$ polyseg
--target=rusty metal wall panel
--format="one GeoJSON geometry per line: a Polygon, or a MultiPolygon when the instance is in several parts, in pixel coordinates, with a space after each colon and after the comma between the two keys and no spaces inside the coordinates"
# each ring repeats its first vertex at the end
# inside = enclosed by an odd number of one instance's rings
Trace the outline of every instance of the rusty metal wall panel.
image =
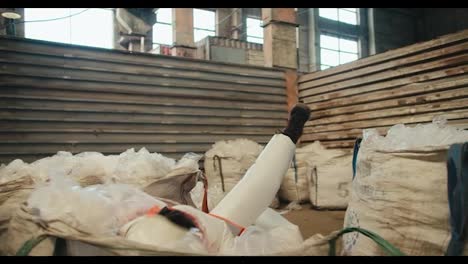
{"type": "Polygon", "coordinates": [[[145,148],[178,159],[186,152],[196,152],[202,154],[216,141],[244,137],[265,145],[275,131],[285,125],[287,114],[285,73],[279,69],[222,63],[149,54],[143,54],[61,44],[35,40],[0,37],[0,163],[6,163],[18,158],[30,161],[46,156],[52,155],[61,150],[77,153],[85,151],[96,151],[108,154],[120,153],[129,148],[145,148]]]}

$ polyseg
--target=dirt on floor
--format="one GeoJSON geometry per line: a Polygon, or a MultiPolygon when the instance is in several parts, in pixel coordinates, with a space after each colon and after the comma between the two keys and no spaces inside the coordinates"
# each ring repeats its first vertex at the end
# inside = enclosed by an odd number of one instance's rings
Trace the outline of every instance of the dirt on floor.
{"type": "Polygon", "coordinates": [[[304,239],[306,239],[318,233],[323,235],[327,235],[333,231],[340,230],[343,228],[344,218],[345,214],[345,210],[335,210],[331,211],[323,210],[317,210],[312,208],[310,204],[301,204],[302,210],[292,210],[282,215],[292,223],[297,225],[300,229],[304,239]]]}

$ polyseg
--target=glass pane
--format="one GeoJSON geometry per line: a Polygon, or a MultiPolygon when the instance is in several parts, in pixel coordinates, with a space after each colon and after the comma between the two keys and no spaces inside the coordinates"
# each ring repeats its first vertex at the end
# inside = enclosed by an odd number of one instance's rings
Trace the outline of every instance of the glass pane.
{"type": "Polygon", "coordinates": [[[338,51],[333,51],[325,49],[321,49],[321,63],[324,64],[332,66],[336,66],[339,65],[339,56],[338,51]]]}
{"type": "Polygon", "coordinates": [[[320,47],[326,48],[329,49],[338,50],[339,45],[338,42],[338,38],[326,35],[320,35],[320,47]]]}
{"type": "Polygon", "coordinates": [[[215,31],[215,12],[206,10],[197,9],[193,9],[194,27],[197,28],[205,29],[215,31]]]}
{"type": "Polygon", "coordinates": [[[324,70],[330,68],[330,66],[326,65],[321,65],[321,70],[324,70]]]}
{"type": "Polygon", "coordinates": [[[340,38],[339,43],[339,47],[340,51],[344,51],[354,53],[358,53],[358,46],[357,41],[349,40],[340,38]]]}
{"type": "Polygon", "coordinates": [[[159,8],[156,12],[156,18],[157,22],[169,23],[172,24],[172,8],[159,8]]]}
{"type": "Polygon", "coordinates": [[[356,54],[346,53],[340,52],[339,57],[340,55],[340,64],[343,64],[349,62],[354,61],[358,59],[358,55],[356,54]]]}
{"type": "MultiPolygon", "coordinates": [[[[112,49],[113,47],[113,30],[114,32],[113,23],[113,13],[111,10],[95,8],[92,8],[76,16],[71,17],[71,43],[73,44],[97,47],[112,49]]],[[[75,14],[85,10],[84,8],[71,8],[71,13],[75,14]]]]}
{"type": "MultiPolygon", "coordinates": [[[[66,43],[70,43],[70,25],[69,27],[70,19],[68,18],[66,19],[62,19],[51,21],[37,22],[25,23],[25,37],[27,38],[66,43]]],[[[56,18],[66,17],[70,15],[70,8],[25,8],[24,20],[27,21],[44,20],[56,18]]]]}
{"type": "Polygon", "coordinates": [[[247,18],[246,22],[247,26],[247,36],[251,36],[256,37],[263,38],[263,28],[261,27],[262,21],[259,19],[247,18]]]}
{"type": "Polygon", "coordinates": [[[338,15],[337,8],[319,8],[319,16],[322,17],[334,20],[338,20],[338,15]]]}
{"type": "Polygon", "coordinates": [[[357,14],[353,12],[345,11],[347,10],[340,9],[339,12],[339,21],[342,22],[354,25],[357,25],[357,14]]]}
{"type": "Polygon", "coordinates": [[[340,8],[346,10],[353,12],[357,12],[356,8],[340,8]]]}
{"type": "Polygon", "coordinates": [[[173,37],[172,26],[170,25],[156,23],[153,27],[153,42],[168,45],[172,45],[173,43],[173,37]]]}
{"type": "Polygon", "coordinates": [[[215,32],[214,31],[210,31],[204,30],[195,29],[194,32],[194,41],[197,42],[208,36],[215,36],[215,32]]]}
{"type": "Polygon", "coordinates": [[[247,36],[247,41],[249,42],[263,44],[263,40],[262,38],[248,37],[247,36]]]}

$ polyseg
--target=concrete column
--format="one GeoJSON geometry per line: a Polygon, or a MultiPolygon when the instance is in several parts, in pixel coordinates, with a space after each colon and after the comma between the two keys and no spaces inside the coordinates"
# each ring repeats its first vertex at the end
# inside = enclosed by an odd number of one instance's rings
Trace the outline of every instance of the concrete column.
{"type": "Polygon", "coordinates": [[[309,59],[310,55],[309,50],[309,13],[308,8],[298,8],[297,14],[297,18],[299,26],[298,35],[298,46],[299,51],[298,62],[298,70],[301,72],[309,72],[309,59]]]}
{"type": "Polygon", "coordinates": [[[297,69],[296,28],[298,26],[296,22],[296,14],[294,8],[262,8],[262,16],[264,31],[264,45],[263,45],[265,61],[265,66],[270,67],[280,67],[292,69],[297,69]]]}
{"type": "Polygon", "coordinates": [[[171,50],[173,56],[187,57],[194,58],[196,51],[196,47],[194,43],[193,15],[193,8],[172,8],[173,30],[173,46],[171,50]]]}
{"type": "Polygon", "coordinates": [[[318,34],[319,34],[318,28],[316,24],[316,15],[317,13],[315,8],[309,8],[308,15],[309,15],[308,22],[308,31],[309,37],[308,35],[309,51],[309,72],[312,72],[320,70],[320,66],[318,62],[319,50],[318,34]]]}
{"type": "Polygon", "coordinates": [[[232,27],[232,31],[231,38],[241,40],[245,38],[244,34],[246,26],[245,25],[245,19],[244,17],[242,8],[237,8],[234,12],[231,17],[232,27]]]}
{"type": "Polygon", "coordinates": [[[231,15],[234,9],[230,8],[218,8],[216,11],[216,36],[228,38],[231,38],[232,24],[232,17],[231,15]]]}
{"type": "Polygon", "coordinates": [[[368,15],[369,41],[369,54],[371,55],[375,55],[376,53],[375,33],[375,29],[374,24],[375,23],[374,18],[374,8],[368,8],[368,15]]]}

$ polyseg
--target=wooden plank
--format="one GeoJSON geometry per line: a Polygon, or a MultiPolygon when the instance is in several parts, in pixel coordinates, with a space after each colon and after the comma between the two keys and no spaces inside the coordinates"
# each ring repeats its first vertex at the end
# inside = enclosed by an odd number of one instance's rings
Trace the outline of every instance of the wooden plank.
{"type": "MultiPolygon", "coordinates": [[[[309,142],[319,140],[319,141],[326,140],[330,141],[332,140],[355,139],[362,136],[362,131],[367,128],[358,128],[356,129],[352,129],[341,131],[328,132],[312,133],[308,133],[304,132],[303,137],[302,135],[301,140],[309,142]]],[[[448,120],[447,125],[461,129],[468,129],[468,119],[455,119],[453,120],[448,120]]],[[[381,127],[371,127],[376,130],[382,135],[386,135],[387,131],[392,127],[390,126],[385,126],[381,127]]],[[[408,123],[405,125],[413,126],[417,124],[426,124],[431,122],[421,122],[419,123],[408,123]]]]}
{"type": "Polygon", "coordinates": [[[350,80],[346,80],[341,82],[309,89],[310,84],[299,85],[299,89],[302,93],[299,95],[305,97],[327,92],[339,90],[356,86],[360,86],[369,83],[400,77],[404,77],[410,74],[412,74],[440,68],[446,68],[450,66],[466,65],[468,61],[468,54],[464,54],[429,62],[428,62],[411,66],[402,67],[397,69],[381,72],[371,75],[362,77],[358,77],[350,80]]]}
{"type": "Polygon", "coordinates": [[[12,97],[14,98],[0,98],[0,109],[22,109],[60,111],[60,110],[71,111],[100,112],[131,113],[167,115],[169,119],[171,115],[198,116],[202,116],[209,117],[213,116],[218,117],[238,117],[255,118],[261,116],[276,119],[286,120],[288,116],[287,113],[278,111],[265,111],[243,110],[229,110],[221,109],[214,111],[208,108],[179,107],[163,106],[159,106],[137,105],[125,103],[88,103],[86,102],[50,100],[39,100],[23,99],[12,97]]]}
{"type": "MultiPolygon", "coordinates": [[[[284,96],[277,95],[257,94],[247,94],[240,92],[233,92],[213,91],[207,92],[200,90],[191,89],[188,93],[183,93],[185,90],[173,89],[174,92],[161,93],[160,96],[169,96],[175,98],[172,100],[177,100],[177,97],[191,98],[198,99],[220,100],[224,100],[227,98],[238,101],[258,102],[280,104],[284,104],[285,100],[284,96]]],[[[17,88],[11,87],[4,87],[0,92],[6,97],[12,98],[16,98],[16,92],[17,88]]],[[[122,94],[119,103],[124,103],[126,96],[122,94]]],[[[150,95],[155,96],[159,96],[157,93],[158,89],[150,95]]],[[[68,98],[70,102],[70,100],[75,98],[68,98]]],[[[34,87],[35,90],[38,87],[34,87]]]]}
{"type": "Polygon", "coordinates": [[[307,103],[320,102],[337,98],[346,97],[353,95],[366,96],[365,93],[382,90],[384,92],[383,90],[402,86],[403,85],[412,84],[451,76],[455,76],[464,74],[468,72],[468,65],[465,65],[456,67],[447,68],[407,77],[399,79],[380,82],[375,83],[371,84],[338,91],[304,98],[303,94],[299,91],[300,99],[307,103]]]}
{"type": "Polygon", "coordinates": [[[15,51],[2,51],[0,48],[0,63],[5,64],[13,62],[16,64],[36,66],[47,67],[59,67],[64,69],[75,70],[84,70],[96,72],[128,75],[151,76],[192,80],[215,81],[222,82],[258,85],[277,87],[285,87],[285,81],[280,79],[260,78],[262,77],[232,75],[223,73],[215,73],[166,68],[161,68],[138,65],[133,65],[110,62],[93,61],[74,58],[67,58],[44,55],[38,55],[27,53],[23,53],[15,51]]]}
{"type": "Polygon", "coordinates": [[[127,114],[108,112],[110,113],[81,112],[71,111],[66,111],[65,109],[61,111],[49,111],[27,110],[0,110],[0,120],[50,121],[83,122],[90,122],[97,123],[101,122],[118,123],[131,123],[162,124],[169,124],[190,125],[194,124],[215,125],[251,126],[269,126],[276,127],[281,126],[283,122],[279,120],[256,118],[248,118],[222,117],[199,118],[191,116],[172,116],[170,119],[163,115],[158,115],[152,114],[148,115],[142,114],[127,114]]]}
{"type": "Polygon", "coordinates": [[[339,123],[362,120],[376,119],[386,117],[394,116],[415,115],[423,113],[446,110],[466,108],[468,109],[468,98],[466,96],[460,99],[440,101],[432,103],[391,108],[384,109],[375,111],[375,110],[368,111],[362,112],[345,114],[308,121],[308,126],[314,126],[318,125],[339,123]]]}
{"type": "Polygon", "coordinates": [[[75,122],[67,122],[57,121],[53,122],[37,121],[11,121],[5,120],[0,123],[0,131],[9,132],[48,132],[52,133],[57,132],[85,132],[94,134],[99,133],[122,133],[133,134],[137,133],[160,134],[229,134],[242,136],[243,135],[273,135],[277,128],[273,127],[253,126],[239,126],[211,125],[202,125],[198,124],[186,125],[182,125],[166,124],[162,126],[158,124],[119,123],[113,123],[103,122],[97,123],[75,122]]]}
{"type": "Polygon", "coordinates": [[[310,87],[317,87],[336,82],[351,79],[360,76],[370,75],[370,74],[394,68],[400,68],[404,66],[419,62],[430,60],[441,57],[446,56],[450,54],[455,54],[464,51],[468,50],[468,42],[464,42],[456,45],[427,52],[409,57],[401,58],[403,59],[392,60],[381,64],[373,65],[372,66],[358,69],[325,78],[314,80],[310,82],[310,87]]]}
{"type": "Polygon", "coordinates": [[[0,90],[0,96],[4,97],[40,100],[45,100],[50,99],[68,101],[81,101],[101,103],[112,101],[133,104],[157,105],[166,106],[195,107],[232,109],[258,110],[287,111],[285,104],[244,101],[235,101],[228,98],[218,100],[170,97],[164,96],[150,96],[143,94],[128,94],[106,93],[86,91],[64,90],[57,90],[29,88],[15,88],[11,89],[5,88],[0,90]]]}
{"type": "MultiPolygon", "coordinates": [[[[110,143],[117,144],[150,143],[171,143],[175,144],[182,143],[186,144],[197,143],[208,143],[212,144],[217,141],[224,140],[232,140],[240,137],[236,135],[228,135],[224,134],[220,135],[214,134],[207,135],[199,134],[169,134],[148,134],[136,133],[131,135],[124,133],[101,133],[97,134],[83,133],[16,133],[0,132],[0,141],[4,144],[9,144],[13,143],[24,144],[28,143],[35,144],[56,143],[65,144],[71,143],[76,144],[90,143],[103,144],[110,143]]],[[[249,135],[249,139],[259,142],[267,143],[267,138],[272,135],[249,135]]]]}
{"type": "Polygon", "coordinates": [[[425,93],[442,91],[449,89],[454,89],[468,85],[468,75],[460,75],[457,76],[422,82],[411,83],[403,86],[398,86],[394,88],[354,95],[347,97],[340,97],[333,100],[326,101],[324,102],[310,103],[309,106],[316,114],[322,109],[330,109],[355,105],[364,103],[368,104],[373,102],[377,102],[381,100],[390,99],[396,100],[410,96],[415,96],[424,95],[425,93]]]}
{"type": "Polygon", "coordinates": [[[299,83],[307,82],[313,80],[336,74],[354,70],[363,67],[384,62],[389,60],[406,56],[410,54],[423,52],[429,49],[438,48],[444,45],[468,39],[468,30],[464,30],[456,33],[443,36],[430,41],[418,43],[401,48],[381,53],[349,63],[325,70],[315,72],[300,76],[299,83]]]}
{"type": "MultiPolygon", "coordinates": [[[[355,140],[343,140],[339,141],[328,141],[330,142],[324,141],[320,143],[327,148],[331,149],[336,148],[352,148],[354,145],[355,140]]],[[[350,165],[351,167],[351,164],[350,165]]]]}
{"type": "Polygon", "coordinates": [[[238,91],[258,93],[285,95],[284,89],[278,89],[265,86],[240,84],[236,83],[225,83],[210,81],[188,80],[183,80],[171,78],[165,78],[148,76],[107,73],[94,72],[94,71],[64,69],[59,67],[46,67],[48,68],[34,66],[15,64],[4,64],[0,69],[0,74],[6,74],[16,76],[23,76],[43,78],[45,77],[49,78],[69,80],[77,80],[123,84],[148,85],[167,87],[193,88],[205,90],[238,91]]]}
{"type": "MultiPolygon", "coordinates": [[[[396,107],[417,105],[429,102],[435,102],[460,98],[464,98],[468,97],[468,78],[462,81],[466,83],[464,87],[456,89],[445,90],[432,93],[425,93],[414,96],[372,102],[349,106],[335,108],[331,108],[326,110],[316,111],[313,112],[312,119],[321,119],[325,118],[329,121],[328,117],[352,113],[367,112],[371,110],[374,111],[386,111],[390,108],[396,107]]],[[[448,84],[446,81],[441,84],[448,84]]]]}
{"type": "MultiPolygon", "coordinates": [[[[303,137],[302,135],[301,140],[306,141],[323,141],[340,140],[355,139],[359,137],[362,137],[362,133],[363,129],[359,128],[360,129],[352,129],[341,131],[335,131],[331,133],[330,132],[310,133],[305,133],[304,131],[303,137]]],[[[391,126],[385,126],[383,127],[372,127],[379,131],[379,133],[385,135],[388,130],[391,126]]]]}
{"type": "Polygon", "coordinates": [[[269,68],[257,66],[225,63],[194,59],[145,53],[131,52],[118,50],[114,50],[50,42],[27,39],[14,39],[3,36],[0,36],[0,48],[4,50],[10,50],[28,52],[36,54],[41,54],[61,56],[70,59],[75,58],[104,61],[116,63],[124,63],[156,67],[173,68],[182,70],[218,72],[243,76],[253,76],[282,79],[283,77],[283,71],[276,68],[269,68]]]}
{"type": "Polygon", "coordinates": [[[415,115],[411,115],[392,117],[361,121],[355,121],[338,124],[321,125],[313,126],[309,125],[310,121],[306,123],[306,128],[303,130],[308,132],[306,133],[328,132],[345,130],[359,128],[368,128],[378,126],[390,126],[395,124],[404,123],[411,123],[428,122],[432,121],[434,117],[439,116],[443,116],[448,119],[457,119],[468,118],[468,110],[464,109],[459,110],[441,111],[421,114],[415,115]]]}

